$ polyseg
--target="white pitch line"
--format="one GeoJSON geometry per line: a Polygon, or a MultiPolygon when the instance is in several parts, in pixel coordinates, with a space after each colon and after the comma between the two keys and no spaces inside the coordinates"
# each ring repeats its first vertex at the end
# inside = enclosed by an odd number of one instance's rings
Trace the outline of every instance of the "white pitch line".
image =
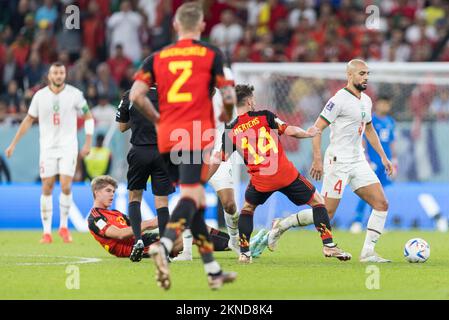
{"type": "Polygon", "coordinates": [[[81,257],[73,256],[61,256],[41,255],[5,255],[3,256],[14,257],[29,257],[52,258],[75,259],[79,259],[75,261],[48,262],[17,263],[14,265],[23,266],[28,266],[51,265],[60,265],[77,264],[81,264],[96,263],[102,261],[102,259],[96,258],[81,257]]]}

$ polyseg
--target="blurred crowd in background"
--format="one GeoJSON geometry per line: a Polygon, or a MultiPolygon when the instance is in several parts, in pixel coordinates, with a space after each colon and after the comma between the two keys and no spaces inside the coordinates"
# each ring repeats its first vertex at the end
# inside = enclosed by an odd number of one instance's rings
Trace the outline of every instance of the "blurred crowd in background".
{"type": "MultiPolygon", "coordinates": [[[[0,0],[0,125],[17,124],[23,119],[32,96],[40,88],[45,85],[47,68],[51,62],[58,60],[66,64],[68,75],[67,82],[76,86],[84,92],[98,125],[109,126],[114,120],[115,107],[123,91],[131,86],[134,73],[145,57],[173,41],[172,21],[174,12],[185,1],[179,0],[77,0],[0,0]],[[66,7],[76,5],[80,10],[80,29],[66,29],[66,7]]],[[[242,62],[345,62],[356,56],[369,61],[449,61],[449,1],[437,0],[384,0],[380,1],[348,0],[203,0],[206,25],[204,39],[220,47],[229,63],[242,62]],[[368,28],[366,22],[371,13],[365,12],[365,8],[372,4],[377,5],[380,10],[379,20],[374,21],[374,28],[368,28]]],[[[432,95],[425,110],[438,119],[447,121],[449,117],[449,87],[432,95]]],[[[412,105],[409,116],[414,117],[412,105]]]]}

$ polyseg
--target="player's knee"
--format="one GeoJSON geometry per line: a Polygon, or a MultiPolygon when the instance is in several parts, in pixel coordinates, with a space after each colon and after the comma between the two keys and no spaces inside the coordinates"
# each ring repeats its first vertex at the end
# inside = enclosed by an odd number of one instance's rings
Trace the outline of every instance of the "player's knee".
{"type": "Polygon", "coordinates": [[[130,190],[129,193],[129,202],[141,202],[142,196],[142,190],[130,190]]]}
{"type": "Polygon", "coordinates": [[[373,207],[374,209],[380,211],[388,211],[389,205],[388,200],[384,198],[376,202],[375,206],[374,204],[373,207]]]}
{"type": "Polygon", "coordinates": [[[43,183],[42,186],[42,191],[43,195],[44,195],[48,196],[52,194],[53,190],[53,184],[49,183],[43,183]]]}
{"type": "Polygon", "coordinates": [[[236,206],[235,202],[231,200],[230,200],[223,203],[222,202],[223,208],[223,209],[226,213],[233,214],[235,213],[237,209],[236,206]]]}
{"type": "Polygon", "coordinates": [[[61,192],[67,195],[69,195],[71,192],[71,187],[69,186],[61,186],[61,192]]]}
{"type": "Polygon", "coordinates": [[[157,209],[165,207],[168,207],[168,197],[166,196],[154,196],[156,210],[157,209]]]}

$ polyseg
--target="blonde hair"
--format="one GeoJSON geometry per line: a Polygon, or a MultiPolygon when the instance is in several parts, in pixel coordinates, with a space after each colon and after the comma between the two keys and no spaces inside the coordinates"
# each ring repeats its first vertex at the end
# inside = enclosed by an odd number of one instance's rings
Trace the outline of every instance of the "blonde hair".
{"type": "Polygon", "coordinates": [[[180,24],[181,28],[185,31],[195,31],[195,29],[198,25],[203,19],[204,15],[203,14],[203,10],[201,4],[198,2],[189,2],[185,3],[178,8],[175,14],[175,20],[180,24]]]}
{"type": "Polygon", "coordinates": [[[91,189],[93,194],[94,200],[95,198],[95,191],[101,190],[102,189],[109,185],[112,185],[116,190],[118,185],[116,180],[110,176],[106,175],[102,175],[95,178],[91,181],[91,189]]]}

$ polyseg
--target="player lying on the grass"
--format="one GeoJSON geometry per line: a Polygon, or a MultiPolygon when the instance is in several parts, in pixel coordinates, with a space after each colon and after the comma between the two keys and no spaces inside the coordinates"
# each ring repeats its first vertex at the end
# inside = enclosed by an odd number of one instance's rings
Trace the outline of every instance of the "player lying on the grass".
{"type": "Polygon", "coordinates": [[[218,168],[220,160],[226,160],[236,150],[241,154],[251,176],[250,182],[245,193],[245,202],[239,218],[240,253],[239,262],[244,263],[250,263],[252,259],[250,249],[250,237],[253,230],[253,217],[256,207],[263,204],[274,192],[278,191],[283,193],[294,203],[299,206],[308,203],[313,209],[312,221],[319,232],[323,243],[323,252],[326,257],[334,257],[340,260],[349,260],[351,255],[337,247],[333,240],[329,218],[323,199],[308,180],[300,174],[284,153],[283,148],[278,136],[282,134],[297,138],[310,138],[320,134],[320,130],[312,126],[306,131],[298,127],[286,124],[269,110],[255,111],[255,99],[253,93],[254,87],[247,85],[237,85],[236,88],[238,117],[227,126],[222,137],[223,142],[221,154],[215,152],[213,160],[217,162],[211,165],[209,175],[213,174],[218,168]]]}
{"type": "MultiPolygon", "coordinates": [[[[94,203],[88,218],[88,224],[90,232],[99,243],[110,253],[118,257],[129,257],[134,246],[135,238],[128,217],[119,211],[109,209],[112,204],[117,186],[117,181],[109,176],[99,176],[91,182],[94,203]]],[[[208,226],[208,230],[212,240],[215,251],[229,251],[228,244],[230,237],[225,233],[208,226]]],[[[159,235],[156,233],[142,233],[142,239],[144,246],[144,252],[147,253],[149,246],[159,240],[159,235]]],[[[141,226],[141,232],[158,228],[158,218],[142,221],[141,226]]],[[[171,254],[174,256],[183,249],[182,242],[178,237],[171,254]]]]}

